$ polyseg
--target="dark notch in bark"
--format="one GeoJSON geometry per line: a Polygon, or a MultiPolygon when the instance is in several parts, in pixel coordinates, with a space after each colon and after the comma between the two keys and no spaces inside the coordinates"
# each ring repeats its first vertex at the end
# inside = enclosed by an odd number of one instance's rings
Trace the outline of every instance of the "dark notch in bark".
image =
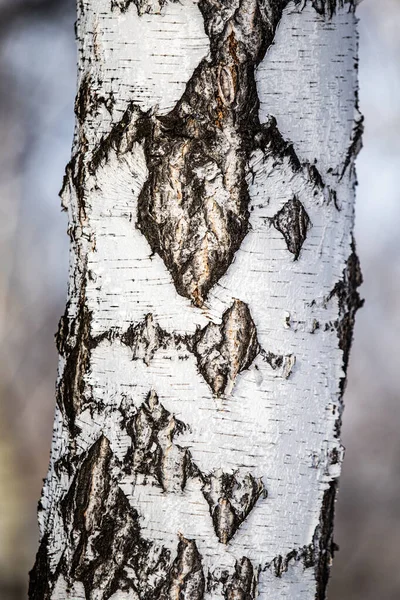
{"type": "MultiPolygon", "coordinates": [[[[356,120],[355,120],[352,133],[351,142],[346,155],[343,166],[340,176],[339,181],[343,178],[346,171],[349,166],[355,159],[358,155],[362,148],[362,138],[364,130],[364,116],[360,114],[356,120]]],[[[358,95],[357,97],[357,105],[358,103],[358,95]]]]}
{"type": "Polygon", "coordinates": [[[204,477],[203,494],[209,505],[215,532],[220,542],[226,544],[231,540],[241,525],[249,515],[256,503],[261,498],[267,498],[267,492],[261,479],[256,479],[249,473],[243,474],[237,471],[232,474],[224,473],[221,469],[204,477]]]}
{"type": "Polygon", "coordinates": [[[205,588],[205,579],[202,564],[202,559],[194,540],[188,540],[181,535],[180,540],[178,545],[177,556],[172,566],[166,583],[160,595],[156,600],[203,600],[205,588]]]}
{"type": "Polygon", "coordinates": [[[144,147],[149,175],[140,195],[138,205],[138,226],[148,241],[152,250],[161,256],[172,276],[178,293],[191,299],[195,305],[201,306],[211,288],[227,270],[248,230],[248,213],[249,195],[245,178],[248,160],[255,145],[256,134],[261,128],[258,117],[258,100],[254,75],[255,68],[272,42],[285,2],[242,0],[234,4],[224,1],[201,0],[198,5],[203,15],[205,29],[210,39],[210,57],[203,60],[195,70],[180,100],[168,115],[151,118],[151,133],[145,140],[144,147]]]}
{"type": "Polygon", "coordinates": [[[187,480],[194,472],[189,450],[174,443],[174,436],[185,431],[186,427],[184,423],[175,418],[170,412],[166,410],[160,402],[156,393],[151,391],[133,419],[128,421],[126,428],[132,439],[133,451],[127,467],[130,463],[134,471],[155,479],[165,492],[178,492],[184,490],[187,480]]]}
{"type": "Polygon", "coordinates": [[[327,302],[336,295],[339,306],[339,318],[336,324],[339,340],[339,346],[343,353],[343,366],[346,373],[351,347],[356,313],[358,309],[362,307],[364,302],[361,298],[357,288],[362,284],[363,280],[359,260],[356,251],[355,242],[352,238],[351,249],[351,253],[347,261],[342,280],[337,283],[328,297],[327,302]]]}
{"type": "Polygon", "coordinates": [[[288,249],[294,256],[294,260],[297,260],[311,224],[309,217],[301,202],[294,196],[291,200],[287,201],[277,214],[270,221],[278,231],[283,235],[288,249]]]}
{"type": "Polygon", "coordinates": [[[47,547],[48,543],[48,539],[45,535],[41,541],[36,557],[35,564],[29,574],[29,581],[28,600],[48,600],[50,596],[52,576],[49,565],[49,560],[47,547]]]}
{"type": "Polygon", "coordinates": [[[109,134],[105,136],[94,150],[88,166],[90,174],[94,174],[99,167],[107,161],[110,151],[115,150],[119,155],[124,154],[132,150],[134,143],[142,140],[144,136],[148,134],[150,126],[149,119],[151,114],[142,111],[135,104],[130,102],[120,121],[113,126],[109,134]]]}
{"type": "Polygon", "coordinates": [[[249,367],[260,350],[257,338],[256,328],[247,305],[239,300],[235,300],[231,307],[224,312],[221,325],[211,323],[195,334],[190,348],[196,357],[199,370],[217,397],[226,393],[230,394],[238,374],[249,367]]]}
{"type": "Polygon", "coordinates": [[[320,517],[320,522],[314,536],[314,548],[318,558],[315,566],[317,589],[315,600],[325,600],[330,573],[334,552],[338,549],[333,540],[333,531],[334,523],[335,503],[337,491],[337,480],[332,480],[324,493],[320,517]]]}
{"type": "Polygon", "coordinates": [[[61,506],[64,523],[69,540],[69,549],[72,554],[72,560],[62,560],[60,569],[67,582],[82,581],[88,600],[93,600],[101,589],[102,600],[108,600],[116,591],[132,589],[144,600],[152,600],[157,597],[168,575],[171,565],[170,551],[163,548],[155,548],[152,543],[144,539],[141,535],[137,512],[131,508],[125,495],[117,484],[112,472],[113,457],[108,440],[103,435],[88,451],[76,473],[70,488],[61,506]]]}
{"type": "Polygon", "coordinates": [[[243,558],[235,563],[235,571],[233,575],[229,580],[224,590],[224,596],[226,600],[255,600],[257,597],[257,589],[258,573],[256,573],[250,560],[246,557],[241,557],[243,558]]]}

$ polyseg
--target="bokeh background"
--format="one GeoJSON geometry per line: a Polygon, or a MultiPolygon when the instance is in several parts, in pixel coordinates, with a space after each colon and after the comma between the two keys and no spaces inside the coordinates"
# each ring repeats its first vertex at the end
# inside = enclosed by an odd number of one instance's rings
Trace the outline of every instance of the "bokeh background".
{"type": "MultiPolygon", "coordinates": [[[[76,82],[76,55],[73,27],[75,16],[75,0],[0,0],[0,423],[0,600],[25,600],[27,593],[27,573],[33,563],[37,545],[36,507],[48,462],[54,406],[54,384],[58,362],[53,337],[65,305],[68,259],[68,244],[65,213],[61,213],[58,192],[70,151],[73,128],[73,106],[76,82]]],[[[400,39],[400,0],[365,0],[359,5],[360,31],[360,104],[366,120],[363,150],[358,160],[359,183],[356,212],[356,237],[365,280],[361,291],[367,302],[358,315],[349,372],[343,438],[347,450],[337,507],[336,540],[341,548],[334,565],[329,600],[396,600],[400,598],[400,381],[400,39]]]]}

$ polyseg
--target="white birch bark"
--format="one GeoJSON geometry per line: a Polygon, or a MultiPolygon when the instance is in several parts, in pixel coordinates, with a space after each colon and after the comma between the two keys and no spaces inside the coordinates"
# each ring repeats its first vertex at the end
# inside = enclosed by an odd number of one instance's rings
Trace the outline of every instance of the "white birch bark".
{"type": "Polygon", "coordinates": [[[340,431],[345,376],[361,277],[352,239],[355,179],[354,160],[360,145],[362,123],[357,107],[357,51],[356,20],[352,2],[253,0],[79,0],[78,9],[79,75],[73,157],[67,169],[61,200],[68,213],[71,242],[69,298],[57,337],[60,359],[56,415],[50,466],[39,509],[41,543],[30,584],[30,599],[158,600],[307,600],[324,598],[334,546],[332,537],[334,502],[343,454],[340,431]]]}

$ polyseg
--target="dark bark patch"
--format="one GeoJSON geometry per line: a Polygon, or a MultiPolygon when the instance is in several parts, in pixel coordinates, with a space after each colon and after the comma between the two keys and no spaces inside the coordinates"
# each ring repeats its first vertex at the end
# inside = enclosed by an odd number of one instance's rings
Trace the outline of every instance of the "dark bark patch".
{"type": "Polygon", "coordinates": [[[355,120],[352,133],[351,142],[346,155],[343,165],[339,180],[341,180],[350,164],[355,160],[362,148],[362,138],[364,130],[364,119],[363,115],[359,115],[359,117],[355,120]]]}
{"type": "Polygon", "coordinates": [[[173,564],[160,596],[157,596],[157,600],[203,600],[205,588],[205,579],[202,564],[202,558],[197,548],[195,541],[186,539],[181,535],[178,545],[177,556],[173,564]]]}
{"type": "Polygon", "coordinates": [[[155,353],[159,348],[168,343],[169,337],[154,320],[153,315],[149,313],[145,316],[145,320],[136,325],[131,325],[125,333],[121,337],[121,342],[131,348],[133,352],[133,360],[142,360],[148,367],[155,353]]]}
{"type": "Polygon", "coordinates": [[[332,480],[324,493],[320,517],[320,521],[314,536],[314,545],[315,551],[318,557],[315,567],[317,590],[315,600],[325,600],[332,562],[337,547],[333,540],[334,515],[335,511],[335,503],[337,491],[337,480],[332,480]]]}
{"type": "Polygon", "coordinates": [[[256,328],[247,304],[239,300],[235,300],[231,307],[223,314],[221,326],[211,323],[196,333],[191,344],[191,348],[196,357],[199,370],[216,396],[220,396],[231,391],[239,373],[249,368],[259,351],[256,328]]]}
{"type": "Polygon", "coordinates": [[[311,225],[309,217],[301,202],[294,196],[292,199],[285,203],[278,213],[271,219],[272,224],[284,237],[288,249],[294,256],[294,260],[298,259],[302,247],[307,236],[307,232],[311,225]]]}
{"type": "Polygon", "coordinates": [[[100,142],[94,150],[90,161],[88,165],[89,172],[94,175],[97,169],[107,161],[111,150],[114,150],[119,156],[131,151],[135,142],[141,141],[146,132],[146,124],[147,126],[146,114],[137,106],[131,102],[128,105],[120,121],[113,126],[109,134],[102,138],[100,142]],[[137,124],[141,117],[140,126],[137,124]]]}
{"type": "Polygon", "coordinates": [[[145,600],[156,598],[171,569],[170,552],[163,548],[157,548],[141,536],[138,514],[130,505],[125,495],[119,487],[112,473],[113,457],[107,438],[103,436],[90,448],[77,471],[70,488],[62,504],[62,514],[73,558],[60,567],[67,581],[82,581],[88,600],[97,597],[98,590],[102,590],[102,598],[106,600],[118,590],[132,588],[145,600]]]}
{"type": "Polygon", "coordinates": [[[131,4],[135,5],[139,16],[146,14],[160,14],[164,6],[167,5],[168,1],[175,2],[179,0],[111,0],[111,9],[117,8],[122,12],[120,13],[125,13],[128,9],[131,4]]]}
{"type": "Polygon", "coordinates": [[[29,574],[29,587],[28,596],[29,600],[49,600],[51,591],[52,574],[50,570],[48,552],[47,548],[48,540],[47,536],[44,536],[41,541],[36,557],[35,565],[29,574]]]}
{"type": "Polygon", "coordinates": [[[339,306],[339,319],[335,324],[338,334],[340,348],[343,352],[343,367],[346,372],[351,348],[356,311],[363,306],[364,301],[359,295],[358,288],[363,282],[362,274],[358,257],[356,251],[355,242],[353,238],[351,246],[351,253],[347,261],[342,280],[337,283],[328,297],[327,301],[336,296],[339,306]]]}
{"type": "MultiPolygon", "coordinates": [[[[348,4],[349,10],[354,10],[355,6],[355,0],[311,0],[311,3],[316,12],[320,15],[326,18],[332,18],[336,12],[338,8],[342,8],[348,4]]],[[[296,4],[300,4],[303,0],[295,0],[296,4]]]]}
{"type": "Polygon", "coordinates": [[[235,567],[235,572],[224,587],[224,596],[226,600],[255,600],[257,597],[257,588],[258,574],[255,570],[250,560],[246,557],[242,557],[241,560],[236,562],[235,567]]]}
{"type": "Polygon", "coordinates": [[[282,375],[285,379],[289,378],[292,372],[294,366],[296,362],[296,358],[293,354],[287,355],[283,355],[277,354],[261,349],[260,353],[263,358],[271,367],[275,371],[280,371],[282,375]]]}
{"type": "Polygon", "coordinates": [[[134,418],[127,423],[127,430],[132,439],[133,451],[131,455],[132,469],[137,472],[156,480],[165,492],[179,492],[184,490],[188,478],[193,472],[193,467],[189,450],[174,443],[174,437],[186,429],[185,424],[177,419],[168,411],[161,404],[156,393],[152,391],[139,409],[134,418]]]}
{"type": "Polygon", "coordinates": [[[261,479],[254,478],[250,473],[243,474],[238,472],[231,474],[224,473],[221,469],[209,475],[204,477],[203,493],[209,505],[215,532],[220,542],[226,544],[232,539],[238,529],[248,516],[259,499],[267,497],[267,492],[261,479]]]}
{"type": "Polygon", "coordinates": [[[219,3],[203,0],[198,4],[204,19],[205,29],[210,39],[210,57],[201,61],[190,79],[180,100],[168,115],[152,118],[151,134],[145,140],[144,147],[149,175],[139,196],[137,225],[148,241],[152,251],[160,255],[173,278],[178,293],[192,300],[195,305],[202,306],[209,291],[228,269],[248,230],[249,212],[249,194],[245,178],[248,160],[255,146],[256,133],[260,130],[258,115],[258,100],[254,74],[255,66],[260,62],[272,40],[285,3],[268,2],[266,6],[256,0],[242,0],[233,8],[226,2],[219,3]]]}
{"type": "Polygon", "coordinates": [[[87,309],[83,299],[80,299],[78,315],[73,320],[68,315],[68,304],[65,313],[61,318],[56,338],[57,347],[60,353],[65,359],[65,364],[56,394],[58,404],[62,412],[66,417],[72,437],[78,434],[78,429],[75,422],[82,405],[85,388],[84,378],[90,367],[91,331],[91,323],[92,315],[87,309]]]}

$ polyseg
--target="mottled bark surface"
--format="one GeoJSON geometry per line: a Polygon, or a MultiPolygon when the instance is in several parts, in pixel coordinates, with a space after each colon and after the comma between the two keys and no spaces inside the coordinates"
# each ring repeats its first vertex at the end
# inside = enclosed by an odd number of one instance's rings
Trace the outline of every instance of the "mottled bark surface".
{"type": "Polygon", "coordinates": [[[39,508],[41,541],[28,592],[31,600],[87,599],[92,600],[324,600],[334,548],[333,536],[334,505],[343,452],[339,437],[345,380],[361,276],[352,236],[355,177],[354,161],[361,144],[362,121],[357,108],[355,16],[353,2],[268,0],[99,0],[95,3],[78,1],[79,86],[75,108],[77,120],[72,159],[66,171],[61,200],[68,213],[71,248],[69,298],[56,336],[60,357],[55,424],[50,466],[39,508]]]}

